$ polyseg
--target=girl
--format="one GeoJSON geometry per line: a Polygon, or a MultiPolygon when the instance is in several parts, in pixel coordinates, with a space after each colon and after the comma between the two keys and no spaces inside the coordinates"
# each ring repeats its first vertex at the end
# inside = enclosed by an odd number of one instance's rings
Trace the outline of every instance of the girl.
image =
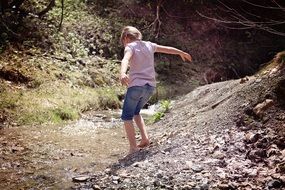
{"type": "Polygon", "coordinates": [[[178,49],[172,47],[159,45],[151,42],[142,41],[142,35],[140,31],[134,27],[130,26],[127,26],[123,28],[120,39],[125,48],[124,51],[124,56],[121,62],[121,66],[120,79],[122,84],[128,87],[124,102],[122,114],[121,118],[124,122],[125,129],[129,142],[130,147],[129,154],[131,154],[139,150],[139,148],[143,148],[149,145],[150,143],[145,127],[144,121],[140,114],[140,110],[147,102],[153,93],[155,89],[156,84],[155,80],[154,59],[154,53],[157,52],[162,53],[179,55],[183,61],[192,61],[192,57],[188,54],[178,49]],[[141,138],[141,142],[137,146],[135,135],[135,131],[133,123],[133,119],[140,130],[141,138]],[[130,67],[128,76],[127,73],[128,66],[130,67]]]}

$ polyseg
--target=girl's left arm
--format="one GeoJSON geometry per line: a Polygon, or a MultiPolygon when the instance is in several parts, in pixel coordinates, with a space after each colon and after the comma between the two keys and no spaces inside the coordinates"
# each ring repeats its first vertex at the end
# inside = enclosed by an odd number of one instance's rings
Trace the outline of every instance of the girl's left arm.
{"type": "Polygon", "coordinates": [[[156,52],[162,53],[171,54],[179,55],[183,60],[184,61],[190,61],[191,63],[192,59],[192,56],[189,54],[183,51],[173,47],[167,46],[157,45],[156,50],[156,52]]]}

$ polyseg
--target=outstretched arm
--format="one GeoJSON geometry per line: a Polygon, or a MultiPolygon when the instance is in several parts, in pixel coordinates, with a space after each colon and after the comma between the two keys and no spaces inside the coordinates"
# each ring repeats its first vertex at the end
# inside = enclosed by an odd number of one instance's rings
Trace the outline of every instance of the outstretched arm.
{"type": "Polygon", "coordinates": [[[129,62],[131,58],[132,54],[132,50],[128,47],[126,48],[125,49],[124,56],[121,62],[120,80],[123,85],[128,85],[129,81],[129,78],[127,74],[126,73],[128,68],[129,62]]]}
{"type": "Polygon", "coordinates": [[[170,54],[179,55],[182,59],[184,61],[190,61],[191,63],[192,59],[191,55],[183,51],[173,47],[167,46],[157,45],[156,52],[170,54]]]}

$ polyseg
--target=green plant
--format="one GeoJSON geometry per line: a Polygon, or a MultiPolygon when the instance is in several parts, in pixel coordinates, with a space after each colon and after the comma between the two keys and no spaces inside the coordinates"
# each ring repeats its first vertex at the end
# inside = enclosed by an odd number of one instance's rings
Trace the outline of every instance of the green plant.
{"type": "Polygon", "coordinates": [[[161,112],[158,112],[154,114],[151,118],[151,122],[153,123],[157,122],[163,118],[165,114],[161,112]]]}
{"type": "Polygon", "coordinates": [[[160,102],[161,106],[160,106],[162,110],[162,112],[166,113],[169,112],[169,111],[171,104],[170,100],[163,100],[160,102]]]}
{"type": "Polygon", "coordinates": [[[150,118],[150,122],[153,123],[154,123],[162,119],[165,115],[165,113],[168,113],[171,107],[171,101],[169,100],[162,100],[158,103],[160,104],[158,111],[150,118]]]}

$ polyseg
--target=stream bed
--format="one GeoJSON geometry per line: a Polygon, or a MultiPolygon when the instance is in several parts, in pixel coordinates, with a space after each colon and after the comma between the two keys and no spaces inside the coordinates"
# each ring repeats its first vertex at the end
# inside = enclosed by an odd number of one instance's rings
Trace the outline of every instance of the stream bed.
{"type": "MultiPolygon", "coordinates": [[[[86,113],[77,121],[63,125],[24,126],[7,128],[0,130],[0,189],[67,189],[73,185],[72,178],[90,172],[100,171],[115,161],[125,156],[128,150],[128,145],[123,127],[123,123],[119,120],[121,110],[109,110],[111,111],[90,112],[86,113]]],[[[150,109],[142,111],[146,118],[154,113],[154,109],[152,106],[150,109]]]]}

